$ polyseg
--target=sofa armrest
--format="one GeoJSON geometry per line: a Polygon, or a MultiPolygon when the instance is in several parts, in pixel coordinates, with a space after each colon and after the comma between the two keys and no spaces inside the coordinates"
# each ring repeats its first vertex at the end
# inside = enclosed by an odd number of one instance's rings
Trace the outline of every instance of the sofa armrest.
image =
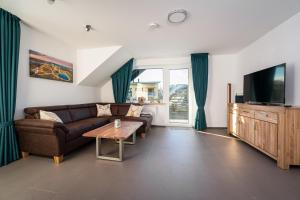
{"type": "Polygon", "coordinates": [[[44,120],[36,119],[24,119],[20,120],[15,120],[15,126],[16,130],[21,151],[26,152],[37,155],[50,156],[56,156],[63,155],[65,151],[65,142],[66,134],[68,133],[68,129],[61,123],[44,120]]]}
{"type": "MultiPolygon", "coordinates": [[[[20,119],[22,120],[17,120],[15,121],[15,125],[17,129],[27,129],[27,130],[32,128],[33,129],[50,129],[52,130],[57,129],[61,129],[65,132],[68,132],[68,130],[63,123],[50,121],[49,120],[31,119],[20,119]]],[[[45,133],[53,133],[56,131],[42,131],[45,133]]]]}

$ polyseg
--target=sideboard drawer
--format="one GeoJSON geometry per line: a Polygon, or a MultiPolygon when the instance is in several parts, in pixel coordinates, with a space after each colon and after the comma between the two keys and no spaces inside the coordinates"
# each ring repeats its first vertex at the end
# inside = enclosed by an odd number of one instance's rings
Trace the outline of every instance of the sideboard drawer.
{"type": "Polygon", "coordinates": [[[251,110],[242,108],[238,110],[240,111],[239,112],[238,111],[239,115],[251,118],[254,118],[254,110],[251,110]]]}
{"type": "Polygon", "coordinates": [[[273,123],[276,123],[277,125],[278,121],[278,115],[276,113],[261,111],[255,111],[255,119],[261,120],[273,123]]]}

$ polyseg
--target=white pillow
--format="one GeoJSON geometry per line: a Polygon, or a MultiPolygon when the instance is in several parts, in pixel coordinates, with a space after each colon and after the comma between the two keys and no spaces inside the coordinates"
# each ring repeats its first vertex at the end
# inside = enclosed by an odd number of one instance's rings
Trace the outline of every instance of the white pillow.
{"type": "Polygon", "coordinates": [[[104,105],[96,104],[97,108],[97,117],[104,116],[112,116],[112,114],[110,108],[110,104],[104,105]]]}
{"type": "Polygon", "coordinates": [[[142,113],[143,106],[136,106],[132,104],[131,104],[127,114],[126,116],[136,117],[140,117],[141,111],[142,113]]]}
{"type": "Polygon", "coordinates": [[[55,113],[46,111],[40,110],[40,119],[45,120],[47,120],[57,122],[63,123],[63,122],[55,113]]]}

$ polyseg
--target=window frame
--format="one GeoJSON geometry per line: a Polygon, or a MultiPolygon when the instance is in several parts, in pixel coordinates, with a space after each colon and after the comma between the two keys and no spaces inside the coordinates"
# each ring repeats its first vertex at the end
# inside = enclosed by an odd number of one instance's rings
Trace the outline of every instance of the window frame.
{"type": "Polygon", "coordinates": [[[190,73],[191,69],[188,67],[184,67],[180,68],[172,68],[168,69],[169,77],[168,84],[168,88],[170,88],[171,82],[171,71],[174,70],[181,70],[186,69],[187,71],[188,76],[187,79],[188,86],[187,89],[188,95],[187,93],[188,103],[188,119],[186,120],[181,120],[171,119],[170,116],[170,99],[169,101],[170,96],[169,89],[168,92],[168,117],[169,123],[172,123],[177,124],[175,123],[184,124],[189,124],[191,119],[191,114],[190,116],[191,111],[190,106],[191,108],[191,95],[190,93],[191,89],[190,77],[190,73]]]}
{"type": "Polygon", "coordinates": [[[145,107],[147,107],[147,110],[151,110],[154,114],[154,123],[165,126],[173,126],[188,127],[192,127],[195,117],[194,108],[196,108],[195,96],[193,87],[192,76],[192,71],[190,58],[181,57],[183,58],[178,58],[150,59],[140,60],[135,63],[134,69],[163,69],[164,73],[163,80],[164,81],[163,88],[163,102],[159,104],[145,104],[145,107]],[[183,123],[177,123],[169,121],[169,102],[168,104],[169,98],[169,69],[182,69],[186,67],[189,71],[189,124],[183,123]]]}

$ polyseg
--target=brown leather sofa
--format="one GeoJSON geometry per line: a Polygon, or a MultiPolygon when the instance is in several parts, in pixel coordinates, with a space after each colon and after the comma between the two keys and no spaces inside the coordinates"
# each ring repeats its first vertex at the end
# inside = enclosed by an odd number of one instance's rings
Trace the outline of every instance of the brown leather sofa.
{"type": "MultiPolygon", "coordinates": [[[[17,120],[16,119],[15,124],[22,156],[25,157],[31,154],[53,157],[56,164],[62,161],[64,155],[91,141],[92,139],[84,137],[81,135],[86,132],[102,126],[112,121],[117,118],[127,121],[140,121],[144,124],[137,130],[137,134],[146,134],[150,129],[152,121],[152,115],[142,115],[139,117],[129,117],[125,116],[129,110],[130,104],[119,104],[111,103],[111,108],[112,116],[106,117],[97,117],[96,103],[89,104],[69,105],[41,107],[32,107],[24,109],[25,115],[25,119],[17,120]],[[40,110],[50,111],[55,113],[62,119],[63,123],[54,122],[45,120],[40,120],[39,113],[40,110]]],[[[97,103],[98,104],[108,104],[106,103],[97,103]]]]}

